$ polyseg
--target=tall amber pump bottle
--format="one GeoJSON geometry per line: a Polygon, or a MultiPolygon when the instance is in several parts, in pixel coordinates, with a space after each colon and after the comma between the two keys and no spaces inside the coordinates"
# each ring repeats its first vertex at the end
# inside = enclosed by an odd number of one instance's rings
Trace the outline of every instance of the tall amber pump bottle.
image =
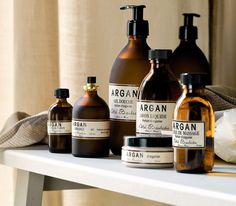
{"type": "Polygon", "coordinates": [[[113,154],[117,155],[121,155],[121,148],[123,144],[123,137],[126,135],[135,135],[136,115],[136,106],[138,95],[138,89],[144,77],[145,77],[149,70],[148,51],[150,48],[147,43],[146,40],[149,33],[149,28],[148,21],[143,19],[143,10],[145,7],[144,5],[134,6],[129,5],[121,8],[122,10],[127,9],[133,9],[133,19],[128,21],[128,41],[127,45],[123,48],[116,59],[114,63],[110,74],[109,87],[109,103],[111,123],[111,142],[110,147],[113,154]]]}
{"type": "Polygon", "coordinates": [[[87,77],[87,85],[84,86],[85,94],[77,100],[75,104],[73,109],[72,122],[72,153],[74,156],[85,157],[104,157],[109,155],[110,124],[109,117],[109,107],[103,99],[98,96],[97,92],[96,77],[87,77]]]}
{"type": "Polygon", "coordinates": [[[70,153],[71,151],[71,132],[72,110],[72,105],[67,102],[67,98],[69,97],[69,89],[59,88],[55,90],[54,95],[57,99],[55,103],[49,108],[48,115],[48,119],[47,128],[49,140],[49,151],[55,153],[70,153]]]}
{"type": "Polygon", "coordinates": [[[206,75],[197,73],[185,73],[181,75],[181,81],[184,88],[183,92],[181,96],[177,102],[174,115],[174,119],[172,127],[173,129],[173,135],[174,157],[175,167],[178,172],[193,173],[202,173],[211,171],[214,163],[214,113],[212,107],[210,103],[206,98],[204,90],[206,82],[206,75]]]}
{"type": "Polygon", "coordinates": [[[139,91],[139,95],[137,105],[136,132],[136,136],[155,136],[160,135],[163,130],[172,131],[172,122],[174,114],[174,110],[176,102],[182,92],[182,90],[178,80],[172,72],[169,67],[169,60],[171,56],[172,52],[171,50],[159,49],[154,50],[149,50],[149,57],[151,65],[150,71],[141,83],[139,91]]]}
{"type": "Polygon", "coordinates": [[[179,31],[179,35],[180,43],[176,49],[174,51],[172,57],[170,61],[170,65],[173,72],[179,80],[181,72],[182,73],[189,72],[199,72],[206,73],[207,75],[207,84],[211,84],[211,76],[209,64],[206,57],[196,43],[196,41],[198,37],[198,28],[195,26],[193,26],[193,18],[196,17],[200,17],[200,15],[199,14],[191,13],[184,13],[184,25],[180,27],[179,31]]]}

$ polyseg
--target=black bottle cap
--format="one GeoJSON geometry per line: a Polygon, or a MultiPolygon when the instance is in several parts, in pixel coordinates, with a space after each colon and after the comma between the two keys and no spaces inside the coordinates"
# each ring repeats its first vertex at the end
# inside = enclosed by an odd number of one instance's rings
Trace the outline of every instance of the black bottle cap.
{"type": "Polygon", "coordinates": [[[128,21],[127,26],[128,27],[127,32],[128,36],[145,36],[145,37],[149,35],[149,25],[148,21],[143,19],[143,9],[147,7],[144,5],[128,5],[120,8],[121,10],[132,9],[133,9],[133,19],[128,21]]]}
{"type": "Polygon", "coordinates": [[[184,17],[184,25],[180,27],[179,32],[179,39],[184,40],[194,40],[198,38],[198,30],[196,26],[193,26],[193,17],[200,17],[200,15],[199,14],[191,13],[183,13],[184,17]]]}
{"type": "Polygon", "coordinates": [[[207,81],[207,74],[205,73],[182,73],[180,76],[180,80],[183,85],[192,85],[205,86],[207,81]]]}
{"type": "Polygon", "coordinates": [[[172,50],[168,49],[157,49],[153,50],[149,50],[149,51],[148,55],[150,60],[160,59],[164,59],[168,60],[170,57],[172,53],[172,50]]]}
{"type": "Polygon", "coordinates": [[[59,88],[54,91],[54,96],[57,98],[69,98],[69,89],[63,88],[59,88]]]}
{"type": "Polygon", "coordinates": [[[94,76],[88,76],[87,79],[87,83],[94,84],[96,83],[96,77],[94,76]]]}
{"type": "Polygon", "coordinates": [[[129,136],[125,136],[124,139],[124,146],[139,147],[172,147],[172,136],[167,136],[149,137],[143,137],[129,136]]]}

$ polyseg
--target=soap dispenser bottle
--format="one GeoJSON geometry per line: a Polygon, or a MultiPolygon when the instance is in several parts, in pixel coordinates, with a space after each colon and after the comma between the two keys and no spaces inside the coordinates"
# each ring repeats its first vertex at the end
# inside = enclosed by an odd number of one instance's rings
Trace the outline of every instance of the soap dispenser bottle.
{"type": "Polygon", "coordinates": [[[162,134],[162,131],[172,131],[172,120],[174,116],[174,110],[176,102],[182,92],[180,84],[175,76],[169,67],[169,60],[173,51],[166,49],[156,49],[154,50],[149,50],[149,57],[151,65],[150,72],[146,76],[142,82],[139,89],[139,95],[137,105],[136,132],[136,136],[145,136],[154,137],[162,134]]]}
{"type": "Polygon", "coordinates": [[[148,21],[143,19],[143,9],[146,7],[143,5],[136,6],[132,5],[121,7],[121,10],[132,9],[133,11],[133,19],[128,21],[128,41],[127,45],[123,48],[117,57],[114,63],[110,74],[109,87],[109,103],[111,123],[111,140],[110,147],[113,154],[117,155],[121,155],[121,148],[123,144],[123,137],[126,135],[135,135],[136,115],[136,106],[138,94],[138,89],[142,80],[145,77],[149,70],[148,51],[150,48],[146,41],[147,37],[149,34],[149,26],[148,21]]]}
{"type": "Polygon", "coordinates": [[[180,27],[179,32],[180,45],[174,50],[170,63],[171,69],[178,79],[180,79],[180,75],[181,73],[190,72],[199,72],[206,73],[207,75],[207,84],[211,84],[211,76],[209,64],[204,54],[201,50],[197,45],[196,42],[197,37],[198,39],[198,28],[195,26],[193,26],[193,18],[196,17],[200,17],[200,15],[199,14],[191,13],[184,13],[184,25],[180,27]]]}

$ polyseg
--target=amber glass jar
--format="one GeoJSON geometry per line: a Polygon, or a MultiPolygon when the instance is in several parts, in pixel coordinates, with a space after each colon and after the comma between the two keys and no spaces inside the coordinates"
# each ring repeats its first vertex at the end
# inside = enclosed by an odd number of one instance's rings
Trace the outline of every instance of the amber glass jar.
{"type": "Polygon", "coordinates": [[[155,136],[160,135],[163,130],[171,131],[175,105],[177,100],[181,94],[182,90],[178,80],[172,72],[169,67],[169,59],[171,56],[171,50],[159,49],[155,50],[149,50],[149,56],[151,67],[149,72],[142,82],[139,89],[139,95],[137,105],[136,132],[136,136],[155,136]]]}
{"type": "Polygon", "coordinates": [[[143,20],[143,12],[144,4],[139,6],[128,6],[120,8],[125,9],[129,8],[133,10],[135,19],[128,21],[128,41],[127,45],[123,48],[117,57],[114,63],[110,74],[109,87],[109,101],[111,124],[111,143],[110,147],[113,154],[117,155],[121,155],[121,148],[123,144],[123,138],[125,135],[130,136],[135,135],[136,115],[136,106],[138,95],[138,89],[143,79],[149,71],[148,51],[150,48],[146,41],[148,34],[148,21],[143,20]]]}
{"type": "Polygon", "coordinates": [[[71,130],[72,110],[72,106],[67,101],[68,96],[69,98],[69,90],[60,88],[56,89],[54,94],[57,99],[57,101],[49,108],[48,115],[48,119],[47,128],[49,140],[49,150],[50,152],[59,153],[70,153],[71,151],[71,130]]]}
{"type": "Polygon", "coordinates": [[[185,73],[181,75],[181,81],[184,86],[183,94],[182,95],[177,102],[174,115],[174,120],[172,124],[173,131],[173,135],[174,157],[175,167],[178,172],[195,173],[202,173],[211,171],[213,167],[214,161],[214,113],[212,107],[210,103],[206,98],[204,91],[207,77],[206,74],[192,73],[193,74],[185,73]]]}
{"type": "Polygon", "coordinates": [[[84,86],[85,94],[77,100],[75,104],[73,109],[72,128],[72,155],[80,157],[104,157],[109,155],[109,147],[110,131],[109,110],[108,106],[104,100],[98,96],[97,92],[96,77],[88,77],[87,81],[87,85],[84,86]]]}

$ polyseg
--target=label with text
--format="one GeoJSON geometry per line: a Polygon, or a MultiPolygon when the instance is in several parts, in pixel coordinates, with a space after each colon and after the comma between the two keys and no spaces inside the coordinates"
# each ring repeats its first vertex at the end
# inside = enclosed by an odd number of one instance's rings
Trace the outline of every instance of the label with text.
{"type": "Polygon", "coordinates": [[[83,119],[73,119],[72,122],[72,134],[73,138],[86,138],[108,138],[110,135],[110,124],[109,120],[99,121],[91,121],[83,119]]]}
{"type": "Polygon", "coordinates": [[[174,147],[189,148],[204,148],[205,146],[205,139],[206,141],[205,134],[205,123],[203,122],[197,121],[173,121],[172,124],[173,135],[172,142],[174,147]]]}
{"type": "Polygon", "coordinates": [[[71,122],[72,121],[65,121],[61,120],[55,121],[49,120],[47,123],[47,128],[48,134],[71,134],[72,129],[71,122]]]}
{"type": "Polygon", "coordinates": [[[153,134],[161,134],[162,129],[163,130],[171,130],[172,128],[172,122],[174,113],[175,103],[173,102],[162,102],[164,103],[158,102],[139,102],[141,101],[137,102],[137,109],[136,128],[136,132],[138,133],[153,134]]]}
{"type": "Polygon", "coordinates": [[[135,121],[136,117],[136,106],[138,95],[138,86],[122,85],[114,85],[110,84],[109,87],[109,102],[110,114],[110,118],[113,119],[128,120],[135,121]]]}
{"type": "Polygon", "coordinates": [[[173,151],[163,152],[142,152],[138,151],[122,150],[122,160],[126,162],[141,163],[173,163],[173,151]]]}

